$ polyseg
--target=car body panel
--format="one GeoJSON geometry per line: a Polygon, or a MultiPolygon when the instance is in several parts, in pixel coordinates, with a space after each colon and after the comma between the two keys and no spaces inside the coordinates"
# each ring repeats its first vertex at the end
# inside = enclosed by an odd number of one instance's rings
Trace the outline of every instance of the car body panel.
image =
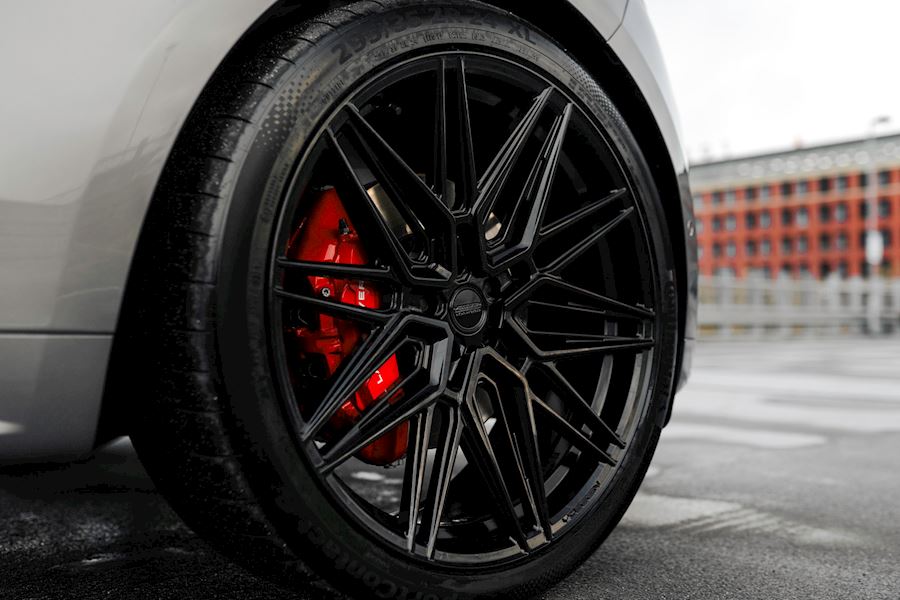
{"type": "Polygon", "coordinates": [[[179,129],[209,77],[233,45],[274,0],[180,0],[160,2],[141,0],[42,0],[38,2],[18,2],[3,8],[0,20],[0,71],[5,82],[16,82],[0,96],[0,280],[17,282],[0,290],[0,331],[113,333],[134,247],[155,185],[179,129]]]}
{"type": "MultiPolygon", "coordinates": [[[[81,0],[45,0],[14,3],[0,8],[0,74],[16,86],[0,96],[0,279],[0,382],[0,422],[8,422],[7,433],[0,426],[0,457],[38,457],[82,454],[93,446],[111,345],[137,240],[157,181],[182,124],[212,73],[249,28],[276,4],[276,0],[81,0]],[[62,426],[55,416],[64,416],[69,428],[53,443],[47,438],[62,426]],[[54,418],[40,419],[43,412],[54,413],[54,418]]],[[[603,38],[609,38],[651,105],[678,173],[686,168],[668,90],[658,50],[649,54],[641,46],[652,32],[643,12],[628,8],[629,0],[567,0],[590,21],[603,38]]]]}
{"type": "Polygon", "coordinates": [[[108,358],[113,339],[112,335],[70,334],[43,335],[31,334],[0,334],[0,394],[0,461],[64,459],[85,454],[93,448],[99,418],[108,358]]]}

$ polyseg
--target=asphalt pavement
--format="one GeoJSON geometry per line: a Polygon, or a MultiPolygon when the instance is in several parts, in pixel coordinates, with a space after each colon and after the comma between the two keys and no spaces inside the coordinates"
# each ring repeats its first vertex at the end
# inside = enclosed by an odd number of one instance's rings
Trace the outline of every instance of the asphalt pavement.
{"type": "MultiPolygon", "coordinates": [[[[643,488],[618,529],[582,568],[546,596],[544,600],[603,599],[900,599],[900,340],[839,339],[773,342],[708,343],[700,347],[691,384],[677,399],[675,416],[663,437],[643,488]]],[[[121,441],[74,465],[0,468],[0,599],[125,598],[337,600],[341,597],[313,588],[293,593],[250,576],[212,552],[185,527],[159,497],[127,442],[121,441]]]]}

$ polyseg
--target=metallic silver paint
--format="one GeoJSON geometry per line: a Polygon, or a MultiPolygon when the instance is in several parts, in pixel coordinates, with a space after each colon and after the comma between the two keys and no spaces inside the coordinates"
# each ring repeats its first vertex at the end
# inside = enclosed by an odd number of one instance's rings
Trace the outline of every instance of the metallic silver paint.
{"type": "Polygon", "coordinates": [[[16,283],[0,287],[0,330],[47,332],[67,331],[112,333],[133,251],[153,189],[180,126],[213,71],[237,40],[275,0],[35,0],[4,4],[0,18],[0,69],[5,87],[0,102],[0,281],[16,283]]]}
{"type": "MultiPolygon", "coordinates": [[[[0,5],[0,73],[6,86],[0,101],[0,371],[0,458],[18,458],[75,455],[88,451],[94,442],[110,349],[134,248],[156,183],[180,127],[215,68],[244,33],[277,0],[31,0],[0,5]]],[[[633,75],[653,111],[679,175],[687,169],[661,57],[641,0],[568,0],[597,28],[633,75]]]]}
{"type": "Polygon", "coordinates": [[[111,342],[135,245],[156,182],[182,123],[211,75],[234,44],[276,0],[33,0],[0,5],[0,75],[5,83],[0,99],[0,292],[0,331],[17,332],[0,338],[0,418],[21,425],[21,433],[0,435],[0,457],[33,458],[84,453],[94,442],[111,342]]]}
{"type": "Polygon", "coordinates": [[[0,423],[6,423],[0,430],[0,460],[49,459],[77,456],[89,452],[94,445],[107,362],[112,342],[112,335],[30,335],[2,334],[0,338],[0,423]]]}

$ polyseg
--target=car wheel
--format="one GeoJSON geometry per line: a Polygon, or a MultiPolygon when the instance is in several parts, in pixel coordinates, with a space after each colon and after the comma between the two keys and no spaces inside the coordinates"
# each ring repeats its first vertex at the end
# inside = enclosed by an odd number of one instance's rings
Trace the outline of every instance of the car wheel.
{"type": "Polygon", "coordinates": [[[651,458],[672,391],[678,325],[671,250],[661,202],[640,149],[599,82],[535,27],[477,1],[359,2],[300,24],[254,37],[228,56],[188,119],[159,185],[142,239],[126,306],[130,343],[152,358],[132,362],[131,372],[142,381],[134,406],[134,443],[156,484],[186,522],[221,551],[253,570],[294,584],[310,570],[342,590],[367,598],[525,598],[556,582],[585,560],[618,522],[635,493],[651,458]]]}

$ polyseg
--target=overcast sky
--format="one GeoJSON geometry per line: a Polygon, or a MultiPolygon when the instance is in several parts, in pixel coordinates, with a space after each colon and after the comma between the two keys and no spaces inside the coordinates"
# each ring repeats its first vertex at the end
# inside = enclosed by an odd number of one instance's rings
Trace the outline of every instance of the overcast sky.
{"type": "Polygon", "coordinates": [[[689,155],[694,161],[704,158],[717,158],[863,136],[874,116],[891,115],[892,123],[881,131],[900,131],[900,0],[646,0],[667,62],[682,121],[689,155]]]}

